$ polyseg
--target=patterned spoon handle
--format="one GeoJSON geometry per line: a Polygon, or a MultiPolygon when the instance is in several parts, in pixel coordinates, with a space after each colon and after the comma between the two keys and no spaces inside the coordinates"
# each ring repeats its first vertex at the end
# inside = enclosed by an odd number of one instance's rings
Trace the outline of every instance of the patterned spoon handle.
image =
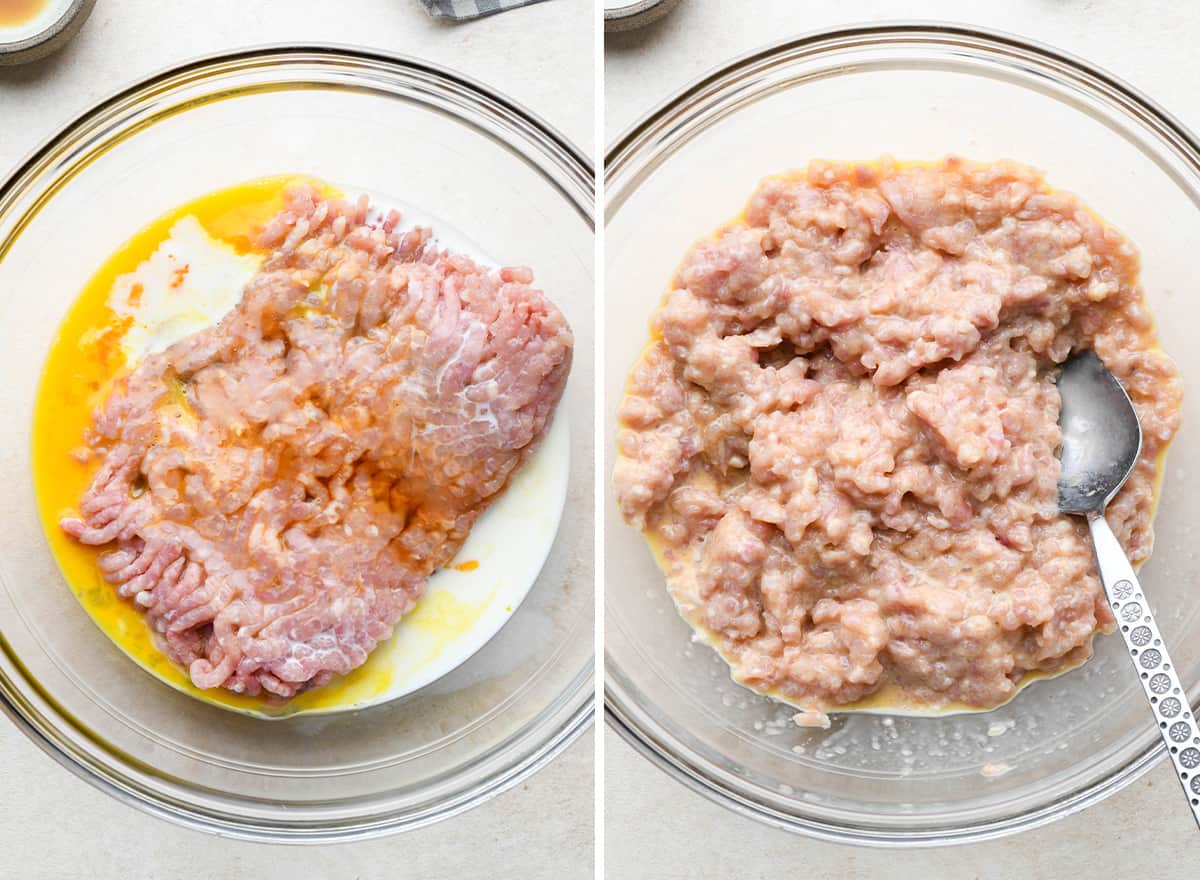
{"type": "Polygon", "coordinates": [[[1090,514],[1088,518],[1101,579],[1127,648],[1150,704],[1177,777],[1183,786],[1196,821],[1200,826],[1200,728],[1188,703],[1187,698],[1131,564],[1102,514],[1090,514]]]}

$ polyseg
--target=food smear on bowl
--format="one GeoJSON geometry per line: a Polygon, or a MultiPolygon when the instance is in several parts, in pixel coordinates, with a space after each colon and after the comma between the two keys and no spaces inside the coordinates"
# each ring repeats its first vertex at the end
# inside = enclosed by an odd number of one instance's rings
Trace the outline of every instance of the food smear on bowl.
{"type": "Polygon", "coordinates": [[[1182,391],[1177,369],[1159,348],[1140,285],[1136,248],[1072,196],[1053,191],[1036,171],[1010,162],[979,164],[953,158],[926,164],[813,162],[806,170],[763,180],[740,218],[691,248],[676,274],[620,405],[615,490],[623,516],[646,534],[681,615],[724,657],[739,683],[802,708],[806,725],[832,710],[931,712],[986,710],[1005,703],[1028,681],[1070,670],[1090,657],[1093,636],[1115,625],[1098,579],[1085,523],[1057,513],[1058,366],[1074,350],[1093,349],[1127,388],[1146,437],[1134,474],[1108,509],[1108,519],[1133,561],[1151,554],[1154,499],[1164,453],[1179,425],[1182,391]]]}
{"type": "Polygon", "coordinates": [[[29,23],[42,13],[49,4],[49,0],[0,0],[0,37],[3,37],[3,28],[14,28],[29,23]]]}
{"type": "Polygon", "coordinates": [[[66,578],[98,624],[139,663],[177,687],[222,705],[272,714],[360,704],[389,689],[396,672],[432,662],[448,640],[472,628],[501,589],[486,546],[462,569],[437,572],[437,588],[424,592],[428,575],[450,563],[478,514],[510,482],[546,482],[540,460],[519,474],[549,422],[569,366],[570,334],[558,311],[530,286],[527,269],[487,269],[464,257],[441,251],[426,228],[403,229],[395,212],[374,211],[365,198],[349,203],[321,181],[290,177],[259,180],[212,194],[169,213],[126,243],[94,277],[68,316],[49,355],[35,418],[35,476],[46,533],[66,578]],[[524,344],[524,373],[495,349],[505,341],[524,344]],[[401,637],[386,641],[402,616],[401,637]],[[326,413],[358,420],[348,427],[326,413]]]}

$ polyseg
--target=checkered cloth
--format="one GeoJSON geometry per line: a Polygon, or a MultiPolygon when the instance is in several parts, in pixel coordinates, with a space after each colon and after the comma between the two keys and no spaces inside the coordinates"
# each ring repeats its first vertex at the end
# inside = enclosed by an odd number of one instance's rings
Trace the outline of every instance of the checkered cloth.
{"type": "Polygon", "coordinates": [[[421,0],[427,11],[434,17],[460,21],[473,19],[537,3],[544,0],[421,0]]]}

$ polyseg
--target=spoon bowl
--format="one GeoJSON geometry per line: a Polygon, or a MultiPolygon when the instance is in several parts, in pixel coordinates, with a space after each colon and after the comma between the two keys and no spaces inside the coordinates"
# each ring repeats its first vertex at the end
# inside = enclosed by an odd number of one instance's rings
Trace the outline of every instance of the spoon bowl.
{"type": "Polygon", "coordinates": [[[1086,350],[1073,356],[1064,364],[1058,383],[1062,404],[1060,419],[1062,438],[1058,484],[1058,506],[1063,513],[1082,514],[1102,511],[1124,484],[1135,464],[1141,451],[1142,435],[1136,412],[1123,387],[1092,350],[1086,350]]]}

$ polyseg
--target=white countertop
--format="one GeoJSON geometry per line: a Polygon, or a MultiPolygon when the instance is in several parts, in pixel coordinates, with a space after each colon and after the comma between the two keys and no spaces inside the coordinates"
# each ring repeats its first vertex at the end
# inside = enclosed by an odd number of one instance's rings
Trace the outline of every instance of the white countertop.
{"type": "Polygon", "coordinates": [[[549,121],[590,156],[593,148],[593,34],[590,28],[591,0],[553,0],[472,22],[448,23],[428,17],[418,0],[283,0],[205,0],[201,3],[165,3],[160,0],[97,0],[95,9],[76,39],[56,55],[28,66],[0,70],[0,176],[66,122],[103,97],[147,75],[198,56],[255,45],[325,42],[376,48],[434,61],[487,83],[549,121]]]}
{"type": "MultiPolygon", "coordinates": [[[[874,878],[937,880],[1052,880],[1100,872],[1106,877],[1146,876],[1161,880],[1193,880],[1200,875],[1200,837],[1169,767],[1164,763],[1138,782],[1099,805],[1041,830],[981,845],[924,851],[873,850],[828,844],[774,830],[715,806],[661,773],[608,730],[605,735],[606,872],[609,877],[701,880],[800,877],[816,880],[874,878]]],[[[1145,91],[1194,130],[1200,130],[1200,92],[1196,88],[1194,52],[1200,33],[1200,5],[1152,0],[1015,0],[988,4],[973,0],[860,0],[850,3],[799,3],[794,0],[684,0],[678,10],[642,31],[606,37],[605,144],[679,88],[727,59],[783,37],[848,23],[903,18],[965,22],[1020,34],[1085,57],[1145,91]]]]}
{"type": "MultiPolygon", "coordinates": [[[[315,847],[279,847],[227,841],[175,827],[110,799],[61,768],[0,716],[0,776],[5,794],[0,813],[0,877],[57,880],[300,880],[370,880],[401,877],[583,880],[592,876],[593,783],[592,738],[588,733],[551,765],[520,786],[459,817],[419,831],[359,844],[315,847]]],[[[24,68],[0,69],[0,177],[64,123],[102,97],[147,74],[198,55],[256,44],[324,41],[382,48],[435,61],[489,83],[549,121],[589,154],[593,148],[591,0],[556,0],[471,23],[452,25],[430,20],[415,0],[354,0],[353,4],[319,0],[212,0],[164,3],[159,0],[100,0],[77,39],[58,55],[24,68]]]]}
{"type": "Polygon", "coordinates": [[[687,789],[643,758],[610,729],[605,729],[605,871],[609,880],[792,880],[1066,880],[1195,880],[1200,874],[1200,834],[1188,812],[1179,786],[1165,762],[1129,788],[1082,813],[1030,832],[990,842],[937,849],[903,850],[856,847],[828,843],[774,829],[736,814],[687,789]]]}

